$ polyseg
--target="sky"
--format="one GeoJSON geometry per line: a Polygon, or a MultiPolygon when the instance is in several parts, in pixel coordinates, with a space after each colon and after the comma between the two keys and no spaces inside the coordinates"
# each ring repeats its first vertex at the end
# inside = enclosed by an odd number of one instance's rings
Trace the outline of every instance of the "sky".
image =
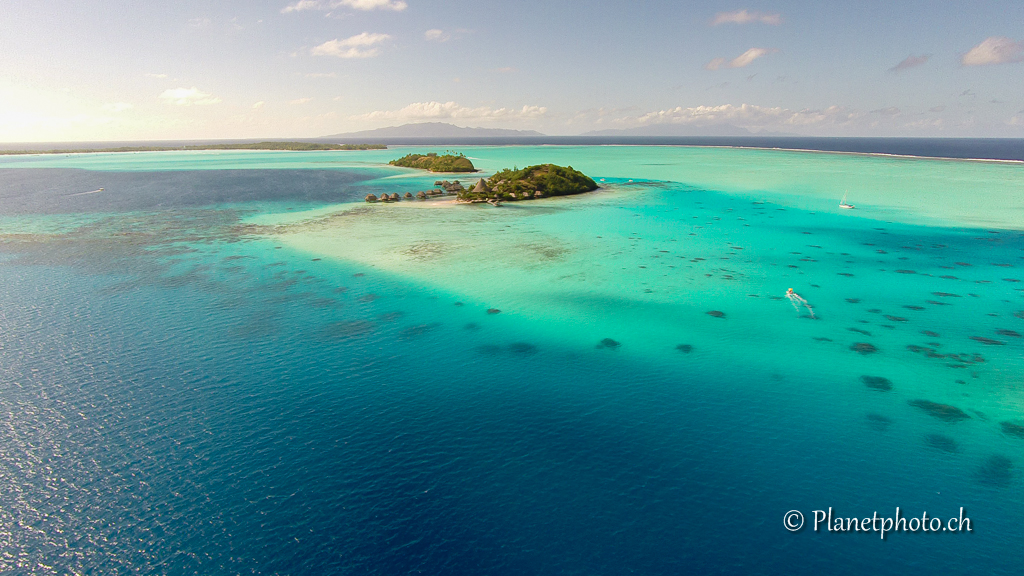
{"type": "Polygon", "coordinates": [[[1024,3],[1019,0],[968,1],[860,0],[699,1],[285,0],[178,0],[171,2],[68,0],[60,3],[2,0],[0,4],[0,142],[44,142],[315,137],[414,122],[447,122],[461,126],[534,130],[553,135],[573,135],[595,130],[674,124],[698,127],[725,123],[752,130],[823,136],[1024,137],[1024,3]]]}

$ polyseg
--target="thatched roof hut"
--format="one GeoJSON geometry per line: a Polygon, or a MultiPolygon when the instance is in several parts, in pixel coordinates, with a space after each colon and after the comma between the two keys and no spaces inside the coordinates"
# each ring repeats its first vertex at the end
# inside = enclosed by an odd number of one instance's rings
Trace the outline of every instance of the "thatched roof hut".
{"type": "Polygon", "coordinates": [[[375,195],[371,193],[366,195],[365,200],[367,202],[376,202],[379,200],[378,199],[375,195]]]}
{"type": "Polygon", "coordinates": [[[464,190],[464,188],[458,181],[452,182],[444,181],[442,187],[446,191],[451,194],[454,194],[464,190]]]}

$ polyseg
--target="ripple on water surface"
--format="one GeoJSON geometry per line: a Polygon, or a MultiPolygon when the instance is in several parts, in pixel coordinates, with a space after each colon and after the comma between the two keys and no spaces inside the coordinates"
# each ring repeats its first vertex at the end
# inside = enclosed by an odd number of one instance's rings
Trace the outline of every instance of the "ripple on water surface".
{"type": "Polygon", "coordinates": [[[279,226],[249,218],[267,207],[250,202],[192,210],[184,204],[69,221],[1,232],[0,410],[9,423],[0,429],[0,506],[1,572],[357,573],[531,573],[541,564],[551,573],[678,573],[680,566],[722,566],[776,572],[884,571],[889,554],[918,558],[924,566],[1014,574],[1016,544],[995,535],[1015,533],[1021,512],[1018,446],[1022,435],[1012,374],[1021,374],[1019,285],[1004,265],[1023,254],[1020,235],[872,222],[765,199],[709,192],[698,186],[638,182],[563,203],[511,204],[500,209],[403,203],[334,216],[320,205],[317,217],[292,210],[279,226]],[[884,553],[839,541],[829,547],[764,527],[781,511],[824,502],[920,502],[922,484],[977,504],[976,520],[987,535],[969,540],[894,539],[884,553]],[[818,321],[783,298],[789,286],[806,298],[818,321]],[[705,518],[700,538],[692,538],[683,516],[705,518]]]}

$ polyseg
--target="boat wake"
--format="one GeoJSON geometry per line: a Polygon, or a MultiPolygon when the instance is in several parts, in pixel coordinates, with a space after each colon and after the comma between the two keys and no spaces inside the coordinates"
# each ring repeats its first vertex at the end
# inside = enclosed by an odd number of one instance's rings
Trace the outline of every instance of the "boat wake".
{"type": "Polygon", "coordinates": [[[792,288],[787,289],[786,297],[799,313],[802,305],[808,312],[811,319],[817,319],[812,308],[806,300],[794,292],[792,288]]]}
{"type": "Polygon", "coordinates": [[[98,193],[104,191],[104,188],[100,188],[96,190],[95,190],[77,193],[71,194],[66,197],[71,197],[98,193]]]}

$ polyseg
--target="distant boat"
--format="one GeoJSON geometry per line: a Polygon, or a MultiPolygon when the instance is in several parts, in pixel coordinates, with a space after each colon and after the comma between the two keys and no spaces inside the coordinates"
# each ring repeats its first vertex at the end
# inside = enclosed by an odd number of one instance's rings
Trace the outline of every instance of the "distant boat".
{"type": "Polygon", "coordinates": [[[842,209],[853,209],[856,207],[855,206],[846,202],[847,196],[846,192],[841,200],[839,206],[842,209]]]}

